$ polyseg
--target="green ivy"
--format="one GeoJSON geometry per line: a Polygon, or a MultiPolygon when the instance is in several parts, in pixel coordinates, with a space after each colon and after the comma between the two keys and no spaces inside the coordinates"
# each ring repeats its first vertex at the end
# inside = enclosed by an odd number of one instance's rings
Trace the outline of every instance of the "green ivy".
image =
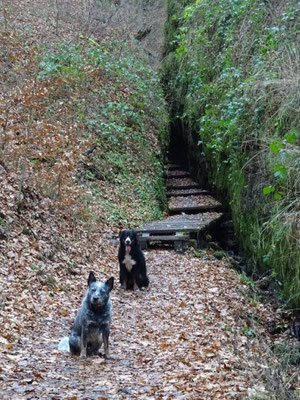
{"type": "Polygon", "coordinates": [[[163,69],[164,84],[170,103],[171,114],[178,131],[184,132],[183,138],[190,152],[198,161],[201,179],[215,188],[223,202],[225,198],[231,206],[238,236],[253,268],[267,268],[264,260],[269,259],[269,268],[275,270],[283,283],[283,290],[291,304],[300,304],[300,243],[299,233],[289,236],[294,228],[292,214],[296,220],[299,207],[300,175],[299,152],[300,137],[299,89],[299,41],[297,37],[300,27],[300,5],[298,0],[281,1],[241,0],[189,0],[181,2],[168,0],[169,18],[166,30],[167,46],[163,69]],[[283,254],[279,254],[277,243],[281,243],[280,250],[283,254]],[[249,215],[249,210],[254,211],[255,217],[249,215]],[[296,253],[295,258],[289,256],[296,253]]]}

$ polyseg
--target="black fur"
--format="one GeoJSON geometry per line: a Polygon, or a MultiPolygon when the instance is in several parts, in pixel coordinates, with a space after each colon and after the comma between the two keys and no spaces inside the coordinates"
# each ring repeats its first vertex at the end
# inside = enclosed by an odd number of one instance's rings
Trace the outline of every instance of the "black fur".
{"type": "Polygon", "coordinates": [[[120,232],[119,238],[120,240],[120,244],[118,253],[118,257],[120,266],[120,280],[121,286],[126,290],[133,290],[138,287],[140,289],[149,285],[149,280],[147,276],[146,263],[144,255],[142,251],[138,242],[138,238],[136,232],[132,230],[125,230],[120,232]]]}
{"type": "Polygon", "coordinates": [[[109,358],[109,344],[108,342],[110,330],[111,310],[110,291],[112,290],[114,282],[114,278],[112,277],[105,282],[100,282],[96,280],[93,272],[90,272],[88,280],[88,285],[89,287],[83,300],[72,329],[69,339],[70,352],[75,355],[79,355],[83,358],[93,355],[99,354],[100,346],[104,343],[105,358],[109,358]]]}

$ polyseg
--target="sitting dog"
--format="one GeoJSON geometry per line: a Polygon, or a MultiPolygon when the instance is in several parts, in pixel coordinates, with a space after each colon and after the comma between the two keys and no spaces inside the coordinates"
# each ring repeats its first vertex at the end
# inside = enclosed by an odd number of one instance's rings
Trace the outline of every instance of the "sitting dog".
{"type": "Polygon", "coordinates": [[[120,266],[120,279],[121,287],[126,290],[135,290],[138,288],[148,287],[149,281],[147,275],[145,258],[143,253],[138,242],[138,238],[136,232],[132,230],[125,230],[120,232],[119,236],[120,244],[118,253],[118,257],[120,266]]]}
{"type": "Polygon", "coordinates": [[[105,359],[109,358],[109,339],[111,315],[111,308],[110,291],[112,290],[114,282],[114,278],[112,277],[105,282],[100,282],[96,280],[93,272],[90,272],[88,279],[88,289],[82,301],[81,307],[78,312],[67,343],[66,342],[65,338],[61,341],[58,348],[63,351],[69,351],[75,355],[79,355],[83,358],[93,355],[98,355],[103,341],[104,345],[105,359]]]}

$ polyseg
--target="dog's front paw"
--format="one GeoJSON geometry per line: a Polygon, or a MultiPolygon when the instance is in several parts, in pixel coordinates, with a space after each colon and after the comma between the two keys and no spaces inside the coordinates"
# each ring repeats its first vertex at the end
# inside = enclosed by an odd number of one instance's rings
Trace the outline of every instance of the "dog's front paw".
{"type": "Polygon", "coordinates": [[[82,359],[86,359],[87,358],[87,354],[86,351],[82,351],[80,354],[80,356],[82,359]]]}
{"type": "Polygon", "coordinates": [[[114,357],[110,355],[104,355],[105,362],[106,361],[111,361],[115,360],[115,357],[114,357]]]}

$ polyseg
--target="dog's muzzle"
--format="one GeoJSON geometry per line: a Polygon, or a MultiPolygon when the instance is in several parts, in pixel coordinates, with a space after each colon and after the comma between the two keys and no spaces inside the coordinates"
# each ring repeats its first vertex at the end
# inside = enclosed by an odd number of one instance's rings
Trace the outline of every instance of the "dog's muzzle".
{"type": "Polygon", "coordinates": [[[131,249],[131,241],[128,237],[125,241],[125,249],[126,253],[129,253],[131,249]]]}
{"type": "Polygon", "coordinates": [[[104,305],[106,301],[106,299],[102,298],[94,297],[96,298],[92,298],[92,303],[95,307],[96,306],[100,307],[104,305]]]}

